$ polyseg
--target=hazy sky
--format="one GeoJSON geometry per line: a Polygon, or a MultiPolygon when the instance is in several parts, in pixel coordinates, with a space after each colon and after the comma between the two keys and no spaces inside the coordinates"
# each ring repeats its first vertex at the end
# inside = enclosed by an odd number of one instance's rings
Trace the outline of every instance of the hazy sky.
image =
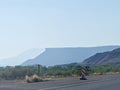
{"type": "Polygon", "coordinates": [[[24,51],[31,48],[35,48],[54,47],[80,47],[93,46],[114,45],[120,45],[120,0],[0,0],[0,58],[15,56],[24,51]]]}

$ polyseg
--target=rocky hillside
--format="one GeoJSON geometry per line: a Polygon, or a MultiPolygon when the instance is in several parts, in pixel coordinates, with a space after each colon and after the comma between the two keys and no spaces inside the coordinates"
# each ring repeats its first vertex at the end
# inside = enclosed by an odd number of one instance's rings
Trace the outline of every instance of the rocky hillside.
{"type": "Polygon", "coordinates": [[[87,66],[91,66],[104,65],[120,65],[120,48],[116,49],[112,51],[102,53],[98,53],[83,61],[81,64],[87,66]]]}

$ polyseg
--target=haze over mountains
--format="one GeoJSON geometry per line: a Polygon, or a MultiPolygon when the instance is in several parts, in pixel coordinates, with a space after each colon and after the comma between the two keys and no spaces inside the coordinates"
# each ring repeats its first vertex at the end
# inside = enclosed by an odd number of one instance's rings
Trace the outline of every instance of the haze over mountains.
{"type": "Polygon", "coordinates": [[[71,48],[73,47],[69,48],[54,48],[38,49],[34,49],[36,48],[28,50],[15,57],[5,59],[1,59],[0,62],[0,66],[8,66],[23,65],[30,65],[39,64],[47,66],[56,65],[66,64],[73,63],[79,63],[88,58],[97,53],[103,53],[101,52],[111,51],[115,49],[120,47],[120,46],[103,46],[99,47],[83,47],[71,48]]]}
{"type": "Polygon", "coordinates": [[[119,48],[117,49],[116,49],[112,51],[102,53],[98,53],[92,56],[81,63],[82,65],[87,66],[91,66],[104,65],[120,65],[120,48],[119,48]]]}
{"type": "Polygon", "coordinates": [[[35,57],[39,55],[43,52],[44,52],[45,49],[40,49],[35,48],[28,50],[24,52],[17,56],[9,58],[3,59],[0,60],[0,66],[12,66],[19,65],[29,59],[35,58],[35,57]]]}
{"type": "Polygon", "coordinates": [[[86,47],[70,48],[46,48],[45,51],[33,59],[30,59],[24,62],[22,65],[30,65],[39,64],[47,66],[56,65],[65,64],[77,62],[79,63],[86,59],[87,58],[97,53],[105,52],[107,51],[111,51],[117,48],[119,48],[119,46],[103,46],[101,47],[86,47]]]}

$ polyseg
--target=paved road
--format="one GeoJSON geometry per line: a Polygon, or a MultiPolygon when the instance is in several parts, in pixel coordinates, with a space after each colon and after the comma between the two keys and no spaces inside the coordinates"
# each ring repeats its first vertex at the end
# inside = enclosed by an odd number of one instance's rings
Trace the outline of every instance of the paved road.
{"type": "Polygon", "coordinates": [[[28,83],[23,83],[20,81],[0,81],[0,90],[120,90],[120,75],[102,75],[98,76],[92,76],[88,77],[88,80],[83,81],[79,80],[79,78],[78,77],[74,78],[68,78],[57,80],[50,81],[44,82],[34,83],[26,84],[28,83]]]}
{"type": "Polygon", "coordinates": [[[93,81],[81,83],[68,85],[61,86],[57,87],[59,86],[55,87],[40,89],[41,90],[120,90],[120,76],[119,79],[115,78],[113,79],[109,79],[103,80],[93,81]]]}

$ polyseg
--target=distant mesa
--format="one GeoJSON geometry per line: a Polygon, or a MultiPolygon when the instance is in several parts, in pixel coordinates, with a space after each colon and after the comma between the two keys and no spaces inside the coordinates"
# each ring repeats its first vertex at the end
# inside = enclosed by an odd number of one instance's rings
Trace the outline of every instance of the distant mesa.
{"type": "MultiPolygon", "coordinates": [[[[96,56],[97,60],[95,59],[93,60],[97,61],[99,57],[101,60],[101,56],[105,56],[105,53],[102,52],[106,52],[111,51],[117,48],[120,48],[120,46],[102,46],[100,47],[79,47],[73,48],[75,47],[65,48],[54,48],[38,49],[34,49],[36,48],[28,50],[15,57],[5,59],[1,59],[0,62],[0,66],[11,66],[20,65],[25,66],[39,64],[46,66],[59,65],[65,65],[71,63],[78,63],[78,64],[84,60],[86,61],[86,59],[96,54],[97,53],[98,53],[100,54],[96,56]]],[[[84,64],[86,64],[85,61],[84,64]]],[[[88,61],[87,64],[88,66],[88,61]]],[[[90,62],[89,64],[91,65],[90,62]]]]}
{"type": "MultiPolygon", "coordinates": [[[[92,56],[97,53],[100,53],[114,50],[115,49],[120,47],[120,46],[102,46],[100,47],[85,47],[69,48],[46,48],[45,51],[40,54],[36,57],[35,58],[26,60],[25,62],[21,64],[21,65],[25,66],[37,64],[45,65],[46,66],[59,65],[71,63],[79,63],[88,58],[92,56]]],[[[96,57],[101,58],[99,55],[96,57]]]]}

